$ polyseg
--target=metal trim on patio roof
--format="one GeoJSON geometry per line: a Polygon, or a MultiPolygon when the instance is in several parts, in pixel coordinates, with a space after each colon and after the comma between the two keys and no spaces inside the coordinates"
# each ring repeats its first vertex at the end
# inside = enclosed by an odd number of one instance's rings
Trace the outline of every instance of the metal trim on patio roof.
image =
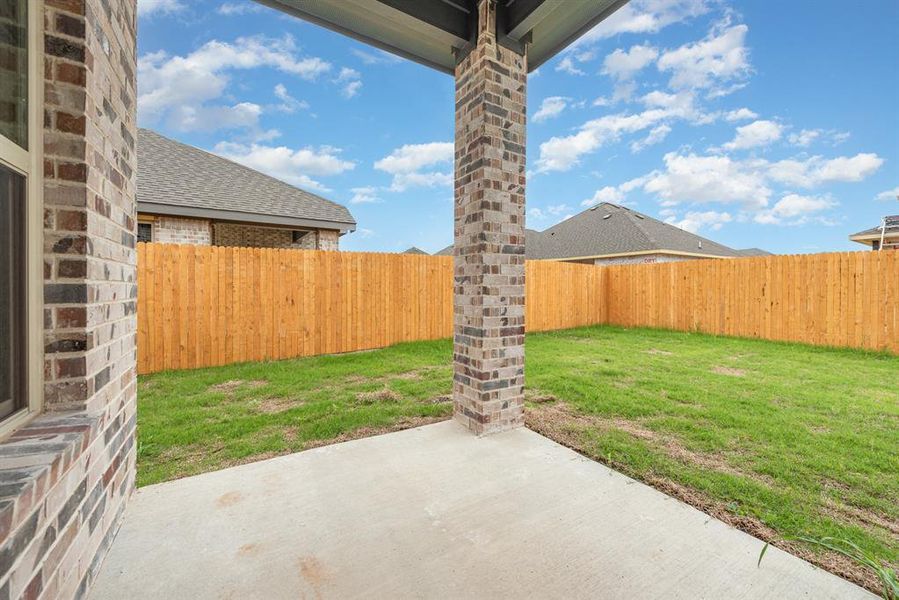
{"type": "MultiPolygon", "coordinates": [[[[257,0],[262,4],[341,33],[368,44],[450,74],[454,72],[457,56],[472,45],[477,27],[477,0],[257,0]]],[[[533,71],[627,2],[629,0],[492,0],[498,2],[497,37],[501,44],[514,47],[528,43],[528,70],[533,71]]]]}

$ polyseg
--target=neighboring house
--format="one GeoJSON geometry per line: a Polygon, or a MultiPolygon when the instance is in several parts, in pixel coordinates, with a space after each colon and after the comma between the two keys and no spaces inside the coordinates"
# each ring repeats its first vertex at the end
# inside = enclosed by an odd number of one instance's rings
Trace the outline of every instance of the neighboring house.
{"type": "Polygon", "coordinates": [[[424,255],[428,255],[429,253],[417,247],[413,246],[402,252],[402,254],[424,255]]]}
{"type": "MultiPolygon", "coordinates": [[[[555,225],[544,231],[526,230],[526,255],[528,259],[546,259],[593,264],[639,264],[713,258],[731,258],[768,255],[765,251],[755,248],[743,250],[736,250],[658,220],[628,208],[610,203],[601,203],[555,225]]],[[[451,246],[440,251],[437,255],[452,255],[453,250],[451,246]]]]}
{"type": "Polygon", "coordinates": [[[899,250],[899,215],[884,217],[880,226],[856,233],[849,236],[850,240],[870,247],[875,251],[882,249],[888,249],[899,250]]]}
{"type": "Polygon", "coordinates": [[[339,237],[356,229],[356,222],[346,207],[234,162],[168,138],[147,129],[138,131],[138,241],[204,245],[339,250],[339,237]]]}

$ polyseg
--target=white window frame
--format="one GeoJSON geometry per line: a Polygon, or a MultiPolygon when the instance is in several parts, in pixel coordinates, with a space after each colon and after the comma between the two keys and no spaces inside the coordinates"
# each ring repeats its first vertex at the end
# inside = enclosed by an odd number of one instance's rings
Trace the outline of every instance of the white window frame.
{"type": "Polygon", "coordinates": [[[26,337],[27,341],[26,356],[26,405],[0,422],[0,441],[40,413],[43,403],[43,217],[43,86],[43,24],[44,0],[28,0],[28,151],[0,134],[0,164],[26,177],[26,337]]]}

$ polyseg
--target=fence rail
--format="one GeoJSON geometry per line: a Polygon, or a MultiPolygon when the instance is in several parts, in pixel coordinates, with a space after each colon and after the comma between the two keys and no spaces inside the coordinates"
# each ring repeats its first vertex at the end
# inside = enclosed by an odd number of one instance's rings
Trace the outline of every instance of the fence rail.
{"type": "MultiPolygon", "coordinates": [[[[409,255],[142,244],[138,245],[138,369],[140,373],[373,349],[404,341],[445,338],[452,335],[453,258],[409,255]]],[[[526,321],[529,332],[603,323],[703,331],[711,333],[899,351],[899,252],[867,252],[603,267],[547,261],[528,261],[526,269],[526,321]]]]}

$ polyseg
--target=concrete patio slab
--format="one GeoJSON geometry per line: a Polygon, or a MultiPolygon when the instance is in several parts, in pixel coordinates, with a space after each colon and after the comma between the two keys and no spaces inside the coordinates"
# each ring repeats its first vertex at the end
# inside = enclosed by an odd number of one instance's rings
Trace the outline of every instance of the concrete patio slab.
{"type": "Polygon", "coordinates": [[[865,590],[772,547],[759,569],[756,565],[762,542],[680,502],[523,428],[479,439],[453,421],[336,445],[139,489],[92,591],[92,599],[361,598],[810,598],[873,598],[865,590]]]}

